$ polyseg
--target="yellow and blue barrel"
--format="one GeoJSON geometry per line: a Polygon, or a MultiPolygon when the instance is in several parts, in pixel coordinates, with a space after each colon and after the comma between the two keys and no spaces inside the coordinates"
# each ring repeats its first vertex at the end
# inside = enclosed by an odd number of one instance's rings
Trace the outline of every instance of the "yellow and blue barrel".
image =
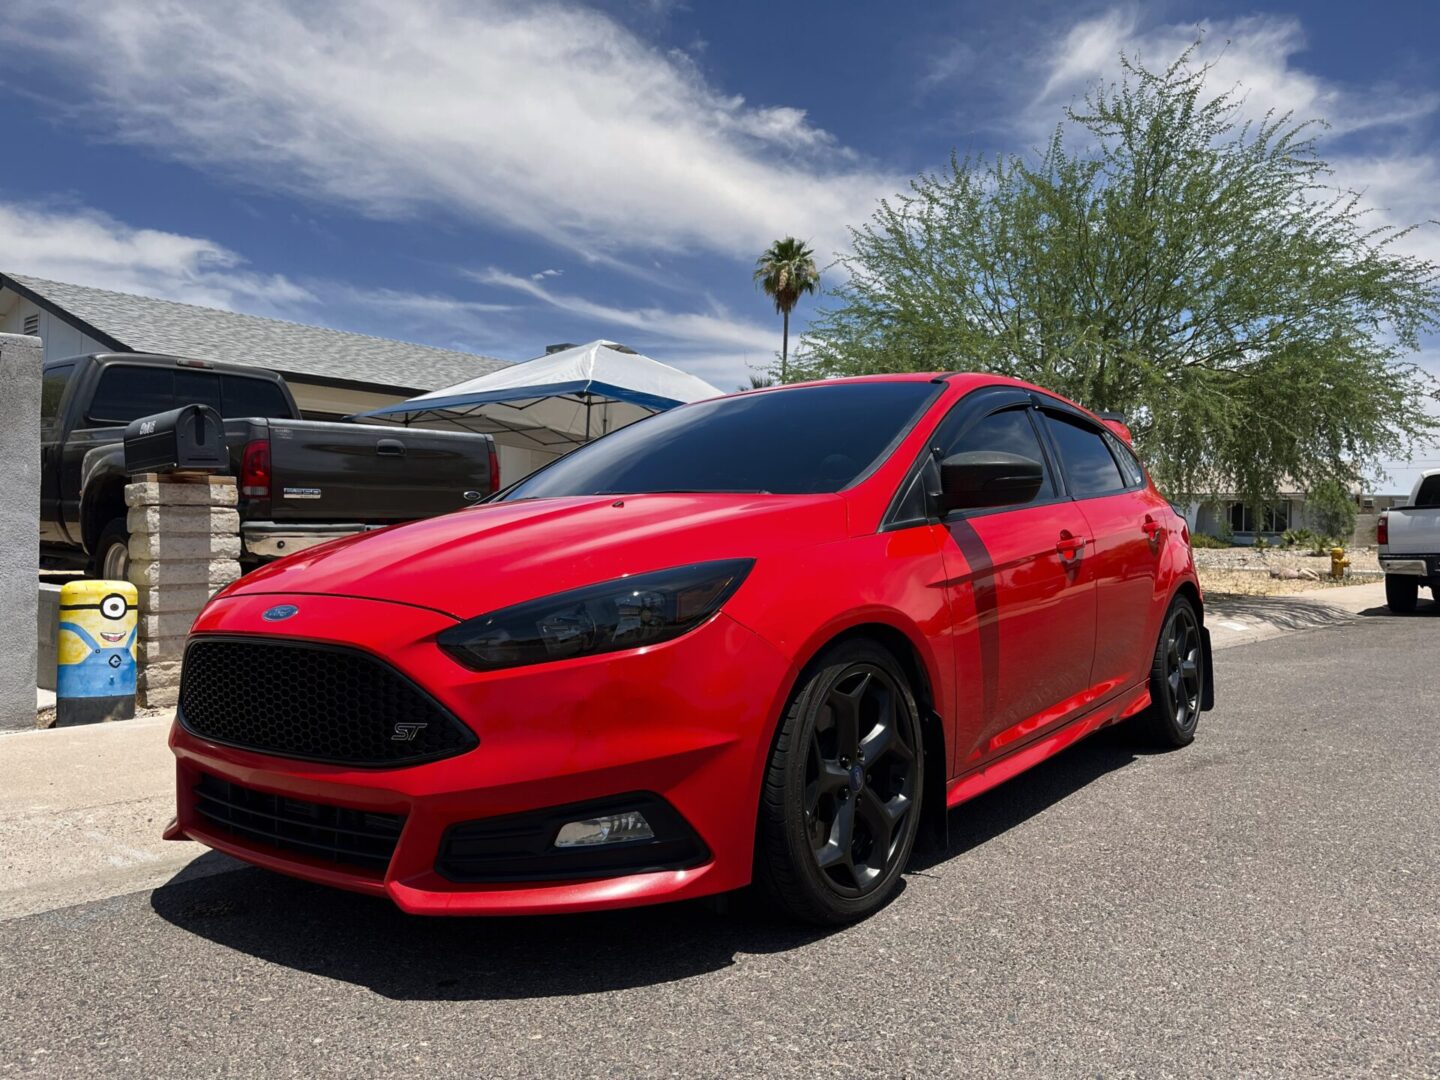
{"type": "Polygon", "coordinates": [[[125,581],[83,580],[63,584],[60,595],[56,693],[58,726],[133,718],[135,710],[137,615],[138,594],[134,585],[125,581]]]}

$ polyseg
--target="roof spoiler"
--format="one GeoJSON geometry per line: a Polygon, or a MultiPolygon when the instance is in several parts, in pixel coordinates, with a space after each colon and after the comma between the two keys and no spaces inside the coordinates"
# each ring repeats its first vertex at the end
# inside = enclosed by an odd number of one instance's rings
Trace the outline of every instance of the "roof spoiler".
{"type": "Polygon", "coordinates": [[[1118,436],[1128,445],[1133,446],[1133,436],[1126,422],[1125,414],[1117,411],[1109,411],[1107,412],[1100,412],[1096,414],[1112,432],[1118,436]]]}

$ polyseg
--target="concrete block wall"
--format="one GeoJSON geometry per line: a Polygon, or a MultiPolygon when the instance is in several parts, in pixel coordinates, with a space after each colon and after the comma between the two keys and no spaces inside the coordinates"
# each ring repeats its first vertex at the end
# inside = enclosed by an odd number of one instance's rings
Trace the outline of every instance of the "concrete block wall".
{"type": "Polygon", "coordinates": [[[40,408],[43,347],[38,337],[0,333],[0,729],[34,728],[36,721],[35,675],[37,668],[37,572],[39,557],[40,468],[40,408]]]}
{"type": "Polygon", "coordinates": [[[214,593],[240,576],[240,546],[236,480],[232,477],[177,474],[144,474],[126,486],[125,497],[128,513],[130,567],[127,575],[139,592],[137,703],[143,707],[172,706],[178,701],[181,660],[186,636],[199,610],[214,593]]]}
{"type": "Polygon", "coordinates": [[[36,684],[38,688],[52,692],[56,690],[57,675],[60,585],[40,583],[38,587],[37,656],[36,684]]]}

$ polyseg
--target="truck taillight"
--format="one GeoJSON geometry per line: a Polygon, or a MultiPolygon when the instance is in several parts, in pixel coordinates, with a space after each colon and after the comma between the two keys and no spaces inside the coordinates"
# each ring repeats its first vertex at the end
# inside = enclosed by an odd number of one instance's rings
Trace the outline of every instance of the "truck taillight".
{"type": "Polygon", "coordinates": [[[1388,513],[1382,512],[1378,519],[1376,531],[1377,544],[1388,544],[1388,513]]]}
{"type": "Polygon", "coordinates": [[[268,440],[254,440],[247,443],[243,449],[241,461],[240,489],[243,496],[255,498],[270,498],[271,464],[270,448],[268,440]]]}
{"type": "Polygon", "coordinates": [[[497,450],[493,442],[489,449],[489,492],[492,494],[500,490],[500,468],[497,450]]]}

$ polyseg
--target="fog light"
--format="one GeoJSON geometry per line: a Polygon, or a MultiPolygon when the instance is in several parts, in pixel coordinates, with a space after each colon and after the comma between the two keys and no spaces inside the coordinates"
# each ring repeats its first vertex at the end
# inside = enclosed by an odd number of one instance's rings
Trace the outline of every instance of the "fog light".
{"type": "Polygon", "coordinates": [[[644,815],[637,810],[568,822],[560,828],[553,845],[558,848],[582,847],[618,843],[629,841],[654,839],[654,833],[644,815]]]}

